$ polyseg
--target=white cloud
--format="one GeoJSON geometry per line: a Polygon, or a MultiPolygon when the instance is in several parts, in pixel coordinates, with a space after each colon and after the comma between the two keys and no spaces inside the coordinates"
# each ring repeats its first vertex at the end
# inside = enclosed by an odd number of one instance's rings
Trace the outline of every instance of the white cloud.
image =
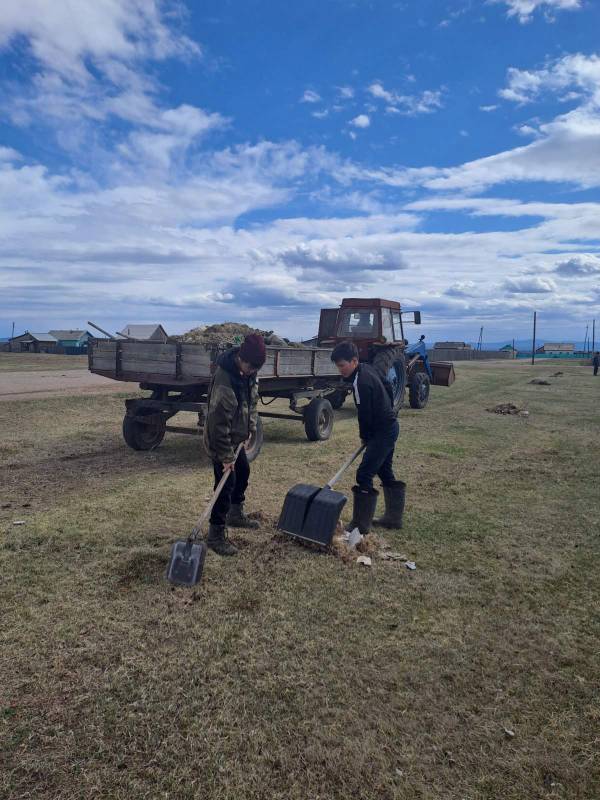
{"type": "Polygon", "coordinates": [[[380,81],[376,81],[368,86],[367,90],[375,99],[384,101],[387,104],[386,113],[400,113],[409,116],[415,116],[421,114],[428,114],[434,112],[443,106],[441,91],[434,91],[426,90],[419,94],[408,95],[392,91],[386,90],[380,81]]]}
{"type": "Polygon", "coordinates": [[[329,114],[329,110],[328,109],[324,109],[320,111],[315,111],[311,113],[311,117],[312,116],[318,119],[322,119],[326,118],[329,114]]]}
{"type": "Polygon", "coordinates": [[[93,79],[85,60],[90,59],[100,67],[105,60],[114,60],[126,63],[147,57],[161,59],[173,56],[196,56],[201,52],[198,45],[165,24],[163,17],[164,5],[156,0],[79,0],[75,3],[67,0],[4,0],[0,17],[0,47],[7,46],[18,36],[25,37],[33,56],[46,68],[67,77],[83,81],[93,79]]]}
{"type": "Polygon", "coordinates": [[[0,146],[0,162],[5,161],[15,161],[20,160],[21,156],[17,151],[10,147],[0,146]]]}
{"type": "Polygon", "coordinates": [[[491,105],[483,105],[479,106],[479,109],[484,112],[489,113],[494,111],[497,110],[498,106],[493,104],[491,105]]]}
{"type": "Polygon", "coordinates": [[[316,245],[301,243],[276,255],[286,265],[292,267],[301,267],[305,269],[320,269],[337,273],[343,278],[345,273],[364,270],[387,271],[405,268],[404,260],[399,253],[381,251],[349,246],[344,242],[337,243],[333,242],[316,245]]]}
{"type": "Polygon", "coordinates": [[[378,99],[381,99],[390,104],[394,103],[396,96],[393,92],[390,92],[384,89],[383,85],[379,82],[374,82],[368,87],[367,91],[374,97],[378,99]]]}
{"type": "Polygon", "coordinates": [[[304,92],[299,102],[308,103],[316,103],[321,101],[321,98],[319,94],[312,90],[308,89],[304,91],[304,92]]]}
{"type": "Polygon", "coordinates": [[[353,98],[355,93],[353,88],[349,86],[344,86],[342,87],[338,87],[338,94],[340,98],[345,100],[353,98]]]}
{"type": "Polygon", "coordinates": [[[482,286],[477,284],[474,281],[468,280],[466,281],[456,282],[449,286],[445,291],[445,295],[452,297],[475,297],[481,294],[482,286]]]}
{"type": "Polygon", "coordinates": [[[84,0],[74,3],[63,0],[47,3],[42,0],[6,1],[0,17],[0,46],[9,47],[19,36],[23,37],[36,65],[28,84],[17,80],[5,87],[4,111],[15,125],[49,128],[61,147],[93,160],[99,172],[110,173],[115,167],[114,152],[129,159],[140,158],[156,167],[169,168],[176,153],[180,155],[193,143],[212,130],[224,127],[229,122],[223,117],[186,104],[173,108],[163,108],[157,99],[160,88],[144,67],[147,59],[182,58],[200,55],[200,47],[174,29],[172,12],[178,6],[153,0],[84,0]],[[125,123],[121,142],[108,138],[99,124],[116,117],[125,123]]]}
{"type": "Polygon", "coordinates": [[[534,12],[539,8],[548,12],[556,11],[575,10],[580,9],[582,5],[581,0],[495,0],[495,2],[502,2],[508,6],[508,17],[516,16],[521,23],[529,22],[534,12]]]}
{"type": "Polygon", "coordinates": [[[576,255],[564,261],[559,262],[556,268],[556,273],[561,276],[570,277],[593,277],[597,278],[600,274],[600,257],[592,254],[576,255]]]}
{"type": "Polygon", "coordinates": [[[360,114],[354,118],[349,123],[355,127],[364,129],[370,126],[370,119],[368,115],[364,114],[360,114]]]}
{"type": "Polygon", "coordinates": [[[525,293],[550,293],[556,290],[556,284],[551,278],[535,277],[517,277],[505,281],[504,288],[510,293],[516,294],[525,293]]]}
{"type": "Polygon", "coordinates": [[[499,95],[507,100],[523,104],[533,102],[544,92],[559,92],[564,96],[560,99],[573,100],[583,96],[600,106],[600,57],[593,55],[572,54],[551,62],[542,69],[531,71],[509,68],[508,73],[508,86],[499,91],[499,95]]]}

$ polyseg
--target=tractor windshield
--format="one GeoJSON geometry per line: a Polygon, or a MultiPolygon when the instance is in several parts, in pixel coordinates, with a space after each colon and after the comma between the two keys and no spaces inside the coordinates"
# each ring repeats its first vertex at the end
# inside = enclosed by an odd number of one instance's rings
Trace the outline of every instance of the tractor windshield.
{"type": "Polygon", "coordinates": [[[343,338],[375,338],[379,336],[378,325],[378,321],[376,311],[372,310],[346,308],[340,311],[337,332],[337,336],[343,338]]]}

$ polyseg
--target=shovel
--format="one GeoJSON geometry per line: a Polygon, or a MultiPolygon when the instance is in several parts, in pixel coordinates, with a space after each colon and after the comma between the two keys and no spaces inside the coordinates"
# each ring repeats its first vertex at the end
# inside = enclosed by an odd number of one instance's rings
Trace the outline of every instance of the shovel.
{"type": "Polygon", "coordinates": [[[344,494],[332,490],[334,485],[346,470],[361,453],[366,445],[361,445],[349,458],[329,482],[322,488],[307,484],[298,484],[288,491],[286,496],[278,525],[280,531],[299,539],[326,547],[330,545],[339,517],[347,499],[344,494]]]}
{"type": "MultiPolygon", "coordinates": [[[[198,520],[191,533],[187,539],[178,541],[173,544],[166,575],[167,580],[175,585],[191,587],[198,583],[201,579],[207,548],[203,540],[198,541],[204,523],[209,516],[221,492],[231,473],[227,471],[223,475],[216,488],[209,503],[198,520]]],[[[241,443],[236,450],[233,463],[235,463],[244,443],[241,443]]]]}

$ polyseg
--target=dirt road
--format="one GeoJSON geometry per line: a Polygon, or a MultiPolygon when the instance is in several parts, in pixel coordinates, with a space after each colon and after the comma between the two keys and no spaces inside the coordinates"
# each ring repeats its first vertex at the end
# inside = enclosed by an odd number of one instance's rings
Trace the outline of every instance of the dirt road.
{"type": "Polygon", "coordinates": [[[39,398],[67,395],[77,395],[110,393],[137,390],[139,385],[132,383],[117,382],[89,372],[83,369],[67,369],[60,371],[55,370],[27,372],[0,372],[0,401],[17,400],[22,400],[34,397],[39,398]]]}

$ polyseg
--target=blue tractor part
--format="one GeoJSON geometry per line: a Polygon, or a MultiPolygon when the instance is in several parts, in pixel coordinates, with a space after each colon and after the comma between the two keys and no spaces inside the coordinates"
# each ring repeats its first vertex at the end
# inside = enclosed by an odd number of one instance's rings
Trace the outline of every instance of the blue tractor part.
{"type": "Polygon", "coordinates": [[[430,381],[433,381],[433,375],[427,353],[427,349],[424,341],[425,337],[421,336],[418,343],[406,346],[405,353],[408,357],[418,355],[422,361],[430,381]]]}

